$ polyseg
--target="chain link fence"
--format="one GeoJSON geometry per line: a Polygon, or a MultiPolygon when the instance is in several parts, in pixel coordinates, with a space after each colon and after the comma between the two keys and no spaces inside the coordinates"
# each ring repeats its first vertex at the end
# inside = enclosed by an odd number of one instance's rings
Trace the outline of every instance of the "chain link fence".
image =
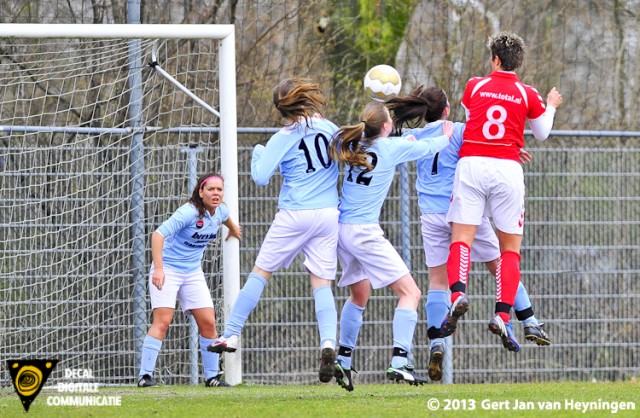
{"type": "MultiPolygon", "coordinates": [[[[553,345],[541,348],[526,342],[520,354],[508,353],[486,328],[494,303],[494,281],[482,265],[474,266],[469,283],[471,308],[453,339],[453,381],[457,383],[480,382],[520,382],[570,380],[630,380],[640,373],[640,293],[637,280],[640,273],[640,205],[640,148],[635,137],[576,137],[553,137],[543,144],[530,144],[533,161],[526,169],[526,225],[522,256],[522,281],[528,287],[537,317],[545,323],[553,345]]],[[[37,225],[4,217],[0,229],[3,257],[0,285],[0,342],[2,361],[29,353],[59,358],[66,367],[92,369],[101,382],[109,384],[133,384],[138,368],[134,358],[133,290],[127,201],[127,188],[114,186],[127,183],[127,147],[92,148],[81,151],[56,147],[25,150],[0,172],[2,198],[7,207],[31,199],[29,210],[54,212],[37,225]],[[69,188],[94,183],[101,186],[74,199],[76,221],[55,217],[56,207],[66,207],[70,201],[44,197],[39,204],[31,198],[39,179],[51,175],[45,162],[72,152],[77,165],[72,178],[64,184],[69,188]],[[111,173],[95,173],[89,160],[107,158],[113,163],[111,173]],[[68,252],[75,253],[70,264],[57,262],[68,252]],[[32,230],[38,230],[39,242],[28,239],[32,230]],[[12,254],[23,254],[18,265],[12,254]],[[91,219],[91,213],[101,213],[101,218],[91,219]]],[[[253,384],[316,384],[319,359],[319,339],[308,276],[299,257],[289,269],[276,273],[243,332],[243,381],[253,384]]],[[[147,236],[188,197],[189,166],[185,147],[146,147],[145,229],[147,236]]],[[[276,211],[280,179],[278,173],[267,187],[257,187],[250,178],[251,147],[239,148],[239,220],[245,232],[241,247],[241,284],[252,267],[263,238],[276,211]]],[[[396,298],[387,288],[375,292],[369,303],[354,360],[358,383],[383,382],[391,352],[391,324],[396,298]]],[[[423,254],[417,205],[413,185],[415,172],[413,164],[408,165],[409,196],[401,196],[403,187],[398,176],[383,209],[382,226],[401,254],[409,254],[412,273],[426,295],[428,280],[423,254]],[[401,201],[409,199],[409,235],[405,233],[401,201]]],[[[189,384],[189,323],[178,309],[158,361],[157,377],[166,384],[189,384]]],[[[222,280],[219,245],[212,245],[205,255],[205,271],[215,300],[220,328],[224,322],[222,310],[222,280]]],[[[415,338],[415,360],[418,371],[424,374],[428,359],[425,312],[421,306],[415,338]]],[[[215,148],[202,147],[196,158],[199,172],[219,165],[215,148]]],[[[337,308],[341,309],[349,290],[335,288],[337,308]]],[[[0,385],[10,386],[8,371],[0,376],[0,385]]],[[[516,334],[523,340],[522,329],[516,325],[516,334]]]]}

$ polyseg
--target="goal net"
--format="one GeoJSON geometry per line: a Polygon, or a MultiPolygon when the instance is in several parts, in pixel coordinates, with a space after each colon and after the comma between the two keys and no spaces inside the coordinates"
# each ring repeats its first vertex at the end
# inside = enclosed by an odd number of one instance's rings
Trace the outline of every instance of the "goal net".
{"type": "MultiPolygon", "coordinates": [[[[237,221],[237,181],[234,28],[228,25],[0,25],[0,229],[0,360],[32,358],[59,359],[48,383],[64,377],[64,369],[91,369],[97,382],[105,384],[133,384],[138,373],[141,345],[151,320],[147,286],[152,231],[188,199],[198,174],[209,171],[221,172],[225,178],[225,199],[237,221]]],[[[178,307],[157,363],[156,375],[164,384],[198,382],[198,351],[193,324],[178,307]]],[[[238,242],[217,240],[206,250],[203,267],[214,299],[218,319],[224,318],[224,292],[238,292],[238,242]]],[[[231,380],[239,380],[239,369],[231,365],[231,380]]],[[[8,373],[0,376],[0,385],[7,386],[8,373]]]]}

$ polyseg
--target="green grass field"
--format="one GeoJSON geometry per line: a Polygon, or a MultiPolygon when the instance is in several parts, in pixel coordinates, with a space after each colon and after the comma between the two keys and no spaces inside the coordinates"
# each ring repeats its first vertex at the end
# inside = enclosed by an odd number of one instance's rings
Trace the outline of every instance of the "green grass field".
{"type": "Polygon", "coordinates": [[[242,385],[232,388],[206,388],[202,386],[165,386],[141,389],[135,387],[119,388],[103,388],[89,396],[120,396],[121,406],[51,406],[47,404],[58,396],[78,396],[83,394],[59,393],[52,389],[45,389],[38,396],[26,415],[14,388],[0,388],[0,417],[219,417],[224,418],[243,417],[420,417],[433,415],[457,417],[471,417],[506,416],[511,417],[635,417],[640,416],[640,381],[622,383],[596,383],[574,382],[523,384],[427,385],[418,387],[402,384],[359,385],[349,394],[335,384],[308,386],[256,386],[242,385]],[[583,413],[584,403],[593,402],[588,411],[583,413]],[[636,410],[621,410],[633,405],[636,410]],[[520,411],[516,407],[527,408],[520,411]]]}

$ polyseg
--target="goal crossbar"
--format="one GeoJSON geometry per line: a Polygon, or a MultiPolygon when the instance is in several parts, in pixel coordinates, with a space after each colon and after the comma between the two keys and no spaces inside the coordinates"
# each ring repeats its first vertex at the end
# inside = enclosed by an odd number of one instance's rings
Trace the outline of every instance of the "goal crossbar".
{"type": "Polygon", "coordinates": [[[223,39],[234,35],[235,26],[229,24],[211,25],[183,24],[110,24],[106,25],[96,24],[1,24],[0,29],[0,37],[17,38],[93,38],[97,39],[130,38],[186,39],[204,38],[223,39]]]}

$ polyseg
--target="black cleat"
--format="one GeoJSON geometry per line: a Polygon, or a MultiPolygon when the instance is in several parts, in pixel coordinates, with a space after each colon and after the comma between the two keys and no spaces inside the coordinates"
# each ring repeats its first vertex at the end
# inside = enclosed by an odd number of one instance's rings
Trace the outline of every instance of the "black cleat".
{"type": "Polygon", "coordinates": [[[153,387],[158,385],[151,375],[147,374],[144,375],[139,377],[139,380],[137,384],[138,387],[153,387]]]}
{"type": "Polygon", "coordinates": [[[427,380],[424,378],[415,374],[413,367],[409,365],[404,366],[399,368],[389,367],[386,372],[388,378],[393,381],[399,382],[403,381],[416,386],[421,385],[427,383],[427,380]]]}
{"type": "Polygon", "coordinates": [[[321,354],[321,364],[319,372],[319,378],[320,382],[326,383],[331,381],[334,376],[335,372],[335,368],[336,354],[334,348],[323,348],[321,354]]]}
{"type": "Polygon", "coordinates": [[[469,307],[469,304],[468,300],[464,294],[460,294],[454,302],[451,307],[449,312],[443,321],[440,328],[441,330],[442,337],[451,336],[456,330],[458,321],[467,311],[469,307]]]}
{"type": "Polygon", "coordinates": [[[207,350],[210,352],[219,353],[220,354],[224,352],[228,352],[232,353],[236,351],[239,344],[239,340],[237,335],[233,335],[228,338],[222,337],[217,338],[212,344],[207,347],[207,350]]]}
{"type": "Polygon", "coordinates": [[[503,347],[509,351],[516,352],[520,351],[520,345],[513,332],[512,325],[510,321],[506,323],[503,320],[500,316],[496,314],[489,323],[488,328],[491,332],[501,337],[503,347]]]}
{"type": "Polygon", "coordinates": [[[209,379],[205,382],[205,387],[231,387],[231,385],[226,382],[227,381],[222,380],[222,373],[219,374],[209,379]]]}
{"type": "Polygon", "coordinates": [[[442,365],[445,353],[445,348],[444,344],[440,343],[435,343],[431,349],[428,370],[428,374],[430,379],[434,381],[440,381],[443,376],[442,365]]]}
{"type": "Polygon", "coordinates": [[[543,328],[543,323],[532,325],[525,325],[524,327],[525,339],[534,342],[539,346],[547,346],[551,344],[550,339],[546,333],[543,328]]]}
{"type": "Polygon", "coordinates": [[[351,372],[358,373],[354,368],[348,369],[344,368],[341,363],[340,360],[336,360],[335,365],[335,371],[334,376],[337,382],[341,387],[350,392],[354,390],[353,382],[351,372]]]}

